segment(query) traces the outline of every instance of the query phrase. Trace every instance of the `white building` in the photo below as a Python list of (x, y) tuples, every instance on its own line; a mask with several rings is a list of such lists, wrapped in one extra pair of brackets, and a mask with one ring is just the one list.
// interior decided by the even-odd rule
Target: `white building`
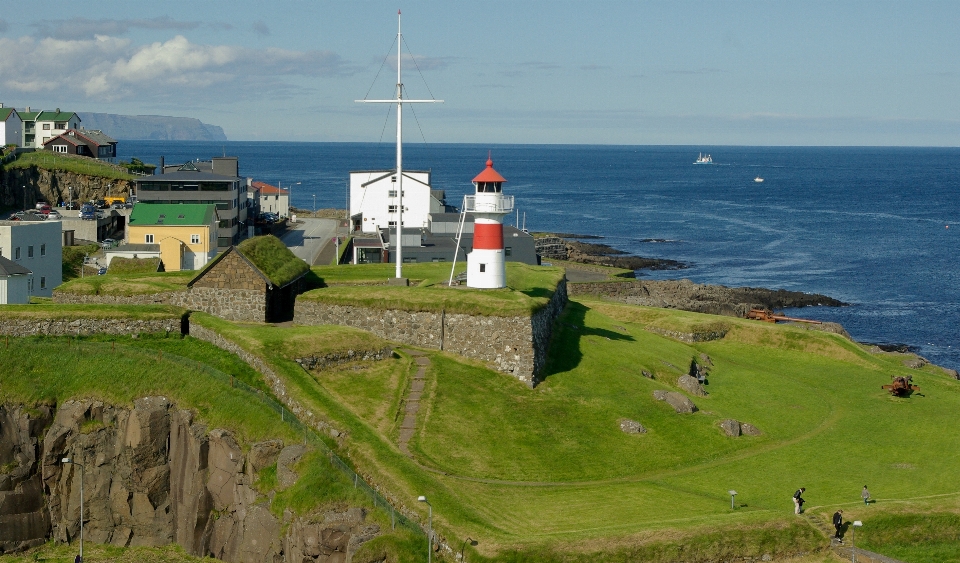
[(31, 271), (33, 276), (32, 296), (52, 297), (52, 290), (62, 283), (62, 236), (61, 221), (0, 221), (0, 255)]
[(271, 212), (283, 217), (288, 216), (290, 204), (289, 197), (289, 191), (287, 190), (258, 181), (253, 181), (252, 187), (259, 190), (259, 213), (266, 213)]
[(17, 111), (13, 108), (5, 108), (0, 103), (0, 138), (4, 145), (14, 145), (21, 146), (22, 141), (23, 123), (22, 119)]
[(28, 269), (6, 258), (0, 256), (0, 305), (11, 304), (25, 304), (29, 303), (33, 278), (32, 272)]
[[(350, 213), (352, 230), (369, 233), (378, 231), (383, 228), (395, 228), (399, 202), (395, 170), (380, 170), (378, 171), (358, 171), (350, 173)], [(443, 192), (431, 189), (430, 172), (403, 170), (403, 228), (428, 228), (429, 213), (442, 213), (446, 211)]]

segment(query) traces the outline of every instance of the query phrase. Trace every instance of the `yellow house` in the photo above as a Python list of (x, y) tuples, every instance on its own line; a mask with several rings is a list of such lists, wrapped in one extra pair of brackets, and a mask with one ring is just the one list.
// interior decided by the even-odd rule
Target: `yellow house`
[(127, 243), (139, 245), (158, 245), (165, 271), (198, 270), (217, 254), (218, 216), (214, 204), (164, 204), (138, 203), (134, 207), (129, 220), (127, 231)]

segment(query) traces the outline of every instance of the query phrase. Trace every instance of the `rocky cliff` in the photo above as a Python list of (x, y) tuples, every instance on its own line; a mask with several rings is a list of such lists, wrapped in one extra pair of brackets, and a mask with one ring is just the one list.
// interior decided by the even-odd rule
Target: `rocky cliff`
[(206, 124), (195, 118), (147, 115), (132, 116), (101, 113), (81, 113), (82, 124), (88, 129), (98, 129), (117, 140), (179, 140), (202, 141), (226, 141), (227, 137), (220, 126)]
[[(379, 527), (366, 521), (365, 509), (345, 508), (297, 518), (287, 512), (282, 520), (270, 512), (270, 498), (252, 486), (261, 470), (280, 464), (277, 472), (286, 475), (279, 487), (296, 482), (293, 464), (305, 451), (304, 445), (284, 445), (277, 440), (251, 444), (247, 454), (229, 430), (209, 430), (188, 411), (179, 409), (164, 397), (146, 397), (135, 401), (131, 409), (88, 400), (68, 400), (58, 408), (0, 405), (0, 553), (23, 550), (51, 539), (65, 543), (79, 538), (81, 478), (84, 498), (84, 540), (121, 546), (151, 546), (177, 542), (189, 554), (247, 563), (280, 561), (287, 554), (299, 562), (346, 562), (363, 542), (379, 534)], [(75, 464), (61, 462), (69, 457)]]
[(31, 167), (0, 170), (0, 206), (22, 207), (25, 201), (28, 208), (32, 208), (37, 201), (44, 201), (53, 204), (68, 200), (72, 189), (72, 196), (75, 201), (81, 202), (110, 195), (126, 197), (135, 186), (132, 181), (85, 175), (59, 170)]

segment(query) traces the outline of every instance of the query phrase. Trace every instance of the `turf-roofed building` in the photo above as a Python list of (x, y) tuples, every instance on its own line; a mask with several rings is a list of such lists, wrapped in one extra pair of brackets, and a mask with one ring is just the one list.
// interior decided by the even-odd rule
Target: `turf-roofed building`
[(298, 258), (276, 237), (268, 235), (249, 239), (224, 251), (205, 267), (188, 285), (193, 293), (200, 295), (208, 302), (203, 309), (223, 318), (234, 320), (253, 320), (265, 322), (285, 322), (293, 319), (296, 297), (300, 289), (299, 281), (309, 270), (309, 266), (302, 260)]

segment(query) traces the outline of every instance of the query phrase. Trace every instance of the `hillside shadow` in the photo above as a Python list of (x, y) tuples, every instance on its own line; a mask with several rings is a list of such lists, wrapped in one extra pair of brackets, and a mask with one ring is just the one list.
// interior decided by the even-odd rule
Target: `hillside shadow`
[(589, 307), (577, 302), (570, 301), (561, 315), (555, 323), (553, 335), (551, 339), (547, 360), (539, 379), (543, 381), (555, 374), (572, 370), (578, 366), (583, 359), (582, 342), (583, 336), (597, 336), (613, 341), (636, 341), (631, 335), (600, 328), (585, 326), (585, 318)]

